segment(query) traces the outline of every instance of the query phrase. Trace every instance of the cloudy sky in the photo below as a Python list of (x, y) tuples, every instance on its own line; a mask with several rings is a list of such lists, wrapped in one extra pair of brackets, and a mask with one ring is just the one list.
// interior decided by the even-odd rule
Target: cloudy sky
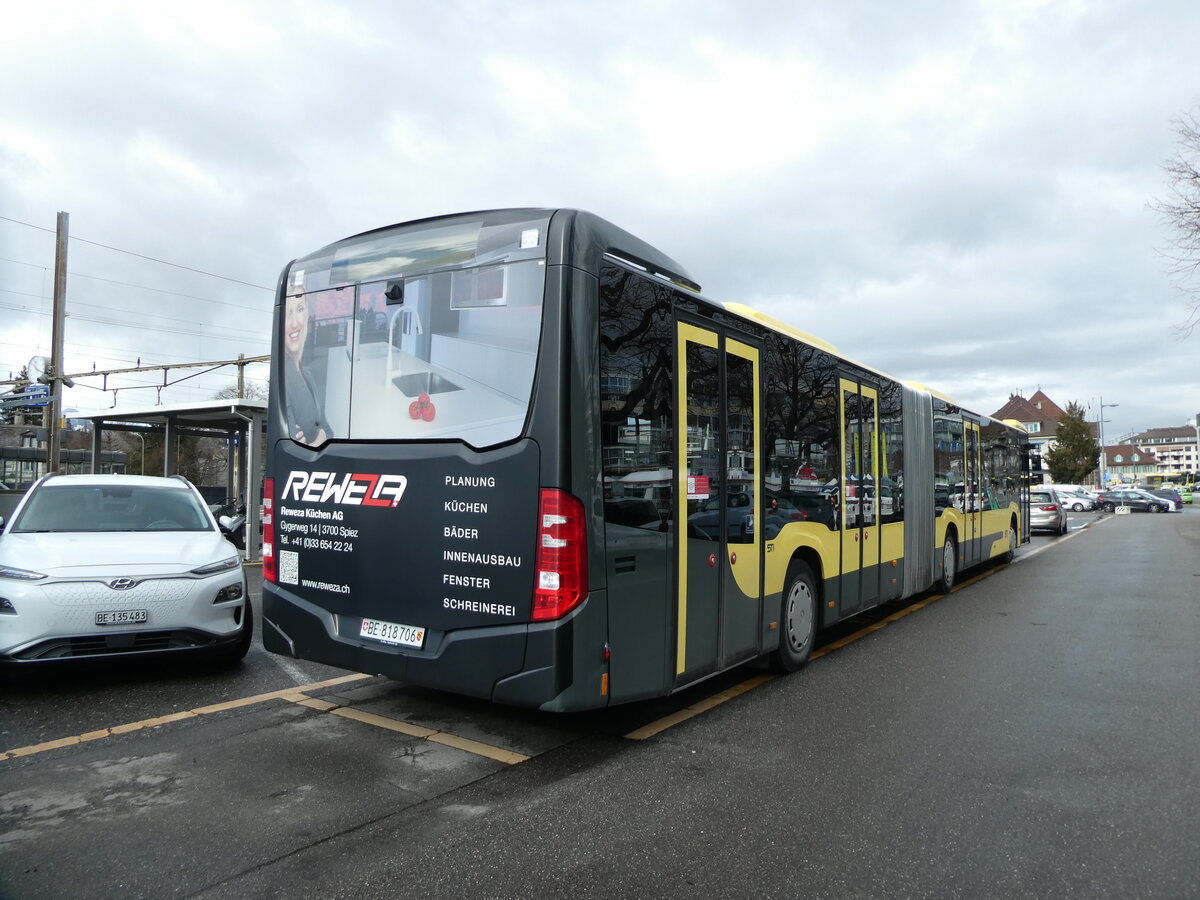
[[(1149, 205), (1168, 191), (1162, 164), (1179, 149), (1173, 120), (1200, 104), (1200, 5), (1193, 0), (918, 0), (910, 3), (677, 0), (362, 2), (0, 2), (5, 32), (0, 68), (0, 380), (50, 348), (56, 212), (70, 214), (65, 368), (70, 372), (227, 359), (268, 353), (273, 284), (287, 261), (349, 234), (422, 216), (501, 206), (574, 206), (600, 214), (675, 257), (714, 299), (746, 302), (835, 344), (847, 355), (902, 378), (934, 386), (984, 414), (1040, 388), (1058, 403), (1107, 404), (1105, 437), (1188, 422), (1200, 409), (1200, 332), (1186, 341), (1176, 333), (1189, 311), (1162, 258), (1171, 237)], [(157, 390), (162, 375), (109, 377), (105, 393), (100, 378), (81, 379), (64, 402), (83, 411), (204, 399), (235, 377), (229, 368)], [(170, 382), (201, 370), (172, 370)]]

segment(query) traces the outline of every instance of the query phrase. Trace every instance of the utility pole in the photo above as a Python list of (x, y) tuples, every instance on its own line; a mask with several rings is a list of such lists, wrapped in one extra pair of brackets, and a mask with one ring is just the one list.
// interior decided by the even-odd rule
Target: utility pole
[(64, 367), (63, 353), (65, 322), (65, 302), (69, 216), (67, 212), (60, 211), (57, 215), (56, 250), (53, 304), (52, 352), (49, 370), (50, 382), (50, 401), (47, 407), (47, 472), (59, 472), (60, 465), (62, 394)]

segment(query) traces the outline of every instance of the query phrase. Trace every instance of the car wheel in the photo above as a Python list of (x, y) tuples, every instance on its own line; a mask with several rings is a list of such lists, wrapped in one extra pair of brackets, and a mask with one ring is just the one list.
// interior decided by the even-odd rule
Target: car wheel
[(1162, 507), (1157, 504), (1150, 504), (1148, 507), (1148, 511), (1152, 513), (1158, 513), (1162, 511)]
[(772, 668), (781, 672), (793, 672), (799, 669), (807, 662), (812, 650), (817, 628), (817, 590), (814, 575), (806, 563), (795, 561), (789, 567), (782, 599), (779, 644), (771, 659)]
[(1115, 504), (1110, 502), (1106, 502), (1103, 507), (1106, 512), (1113, 513), (1115, 510)]
[(1085, 509), (1082, 503), (1077, 502), (1071, 507), (1073, 511), (1077, 512), (1081, 512)]
[(253, 608), (251, 602), (247, 597), (243, 613), (243, 624), (236, 643), (221, 651), (217, 657), (218, 664), (225, 665), (230, 665), (238, 663), (247, 655), (252, 643), (254, 630), (253, 619)]
[(1060, 535), (1066, 535), (1069, 531), (1069, 525), (1065, 518), (1059, 530)]
[(956, 542), (953, 536), (947, 535), (943, 549), (942, 560), (942, 573), (937, 583), (936, 587), (946, 594), (950, 593), (954, 585), (957, 571), (957, 551)]

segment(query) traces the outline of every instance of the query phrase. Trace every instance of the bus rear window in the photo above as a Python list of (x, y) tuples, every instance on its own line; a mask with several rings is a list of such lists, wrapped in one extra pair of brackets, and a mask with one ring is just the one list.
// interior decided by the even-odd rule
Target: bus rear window
[[(520, 435), (530, 400), (541, 326), (545, 274), (542, 223), (509, 224), (502, 231), (512, 237), (507, 253), (495, 230), (480, 229), (471, 255), (464, 249), (461, 229), (454, 232), (453, 252), (437, 253), (428, 233), (398, 234), (389, 239), (377, 236), (309, 266), (298, 262), (289, 280), (282, 326), (283, 403), (291, 438), (314, 447), (329, 439), (461, 439), (478, 448), (506, 442)], [(419, 263), (459, 263), (469, 255), (473, 264), (420, 272)], [(347, 273), (368, 274), (375, 280), (335, 286)]]

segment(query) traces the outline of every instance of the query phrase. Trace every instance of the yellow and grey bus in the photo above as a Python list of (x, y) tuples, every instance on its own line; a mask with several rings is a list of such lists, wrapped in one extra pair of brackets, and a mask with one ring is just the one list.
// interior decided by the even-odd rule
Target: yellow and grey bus
[(277, 653), (509, 704), (563, 712), (666, 695), (731, 667), (763, 658), (787, 672), (805, 664), (819, 630), (879, 604), (936, 588), (948, 590), (962, 569), (1013, 554), (1028, 534), (1026, 433), (963, 408), (946, 396), (849, 360), (828, 344), (747, 307), (709, 300), (678, 262), (592, 213), (568, 209), (509, 209), (438, 217), (391, 226), (339, 241), (285, 266), (276, 297), (264, 517), (264, 644)]

